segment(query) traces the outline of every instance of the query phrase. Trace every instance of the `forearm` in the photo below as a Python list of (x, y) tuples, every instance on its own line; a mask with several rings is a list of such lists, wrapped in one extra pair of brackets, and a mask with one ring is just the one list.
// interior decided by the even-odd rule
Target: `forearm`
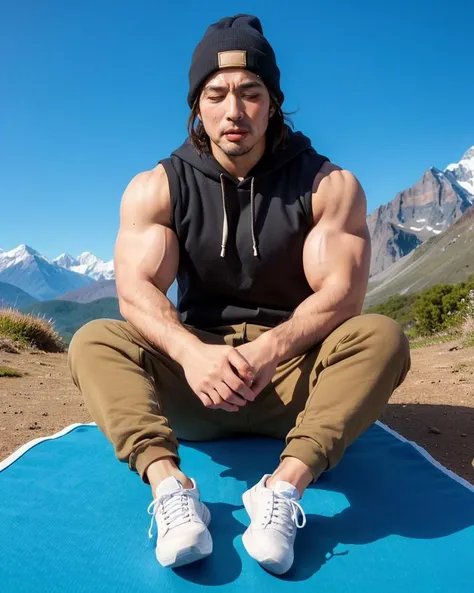
[(150, 282), (144, 281), (134, 282), (133, 290), (122, 291), (119, 301), (121, 314), (130, 323), (155, 347), (165, 352), (174, 360), (181, 364), (183, 353), (193, 347), (201, 346), (201, 341), (184, 327), (180, 321), (178, 311), (166, 296)]
[(361, 313), (361, 308), (339, 290), (335, 288), (329, 287), (317, 292), (306, 299), (296, 308), (289, 320), (264, 333), (261, 337), (274, 358), (279, 362), (286, 360), (307, 352), (310, 348), (324, 340), (335, 328), (348, 319)]

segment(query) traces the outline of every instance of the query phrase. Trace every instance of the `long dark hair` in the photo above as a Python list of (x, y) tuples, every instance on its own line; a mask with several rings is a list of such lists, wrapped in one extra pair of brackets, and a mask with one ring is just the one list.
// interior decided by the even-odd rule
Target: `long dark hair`
[[(293, 129), (293, 123), (290, 117), (294, 112), (283, 112), (280, 104), (271, 92), (270, 94), (271, 105), (275, 111), (269, 121), (266, 133), (267, 137), (267, 146), (271, 152), (275, 152), (278, 148), (284, 144), (287, 136), (287, 125)], [(189, 136), (194, 147), (199, 154), (210, 154), (210, 140), (201, 121), (198, 118), (200, 92), (198, 93), (189, 116), (187, 126)]]

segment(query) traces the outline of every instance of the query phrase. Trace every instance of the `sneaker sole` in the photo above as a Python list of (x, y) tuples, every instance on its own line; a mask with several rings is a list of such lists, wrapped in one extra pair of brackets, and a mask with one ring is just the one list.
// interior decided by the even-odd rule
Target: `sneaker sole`
[[(211, 554), (213, 550), (213, 545), (212, 538), (208, 530), (202, 533), (201, 541), (197, 542), (196, 544), (185, 547), (178, 551), (173, 555), (159, 554), (158, 548), (155, 549), (155, 554), (158, 561), (163, 567), (174, 568), (195, 562), (205, 558)], [(208, 528), (211, 518), (209, 510), (205, 506), (203, 516), (203, 522)]]
[(180, 550), (172, 557), (164, 558), (159, 556), (157, 552), (156, 556), (158, 561), (163, 567), (173, 568), (189, 564), (205, 558), (212, 553), (212, 542), (209, 537), (209, 541), (206, 546), (202, 546), (195, 545), (184, 548)]
[[(291, 567), (293, 563), (293, 557), (283, 566), (272, 559), (267, 557), (262, 559), (254, 548), (254, 542), (249, 526), (242, 536), (242, 542), (248, 554), (262, 566), (266, 570), (274, 574), (280, 575), (286, 573)], [(242, 498), (245, 509), (251, 519), (250, 506), (251, 508), (251, 495), (250, 491), (246, 491), (243, 495)]]

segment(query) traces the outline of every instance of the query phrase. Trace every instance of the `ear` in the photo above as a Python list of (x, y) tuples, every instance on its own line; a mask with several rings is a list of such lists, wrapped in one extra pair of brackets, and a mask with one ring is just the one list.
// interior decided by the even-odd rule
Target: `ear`
[(274, 107), (273, 106), (272, 104), (270, 107), (269, 114), (269, 118), (273, 117), (273, 115), (274, 115), (276, 111)]

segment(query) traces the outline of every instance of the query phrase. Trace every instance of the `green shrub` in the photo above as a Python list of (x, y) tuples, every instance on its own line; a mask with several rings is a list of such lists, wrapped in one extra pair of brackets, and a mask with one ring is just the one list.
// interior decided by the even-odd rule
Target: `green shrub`
[(432, 286), (418, 295), (413, 305), (413, 310), (416, 321), (416, 328), (418, 335), (424, 336), (458, 327), (462, 324), (464, 317), (469, 305), (470, 296), (470, 291), (474, 290), (474, 282), (470, 279), (466, 282), (462, 282), (458, 284), (440, 284)]
[(473, 331), (474, 317), (474, 273), (466, 281), (456, 284), (439, 284), (432, 286), (420, 293), (393, 296), (383, 303), (372, 307), (364, 311), (364, 313), (377, 313), (385, 315), (400, 323), (406, 334), (411, 339), (430, 336), (442, 333), (462, 333), (466, 343), (474, 341)]
[(415, 319), (413, 311), (413, 302), (415, 301), (416, 295), (415, 294), (403, 295), (396, 294), (383, 303), (368, 308), (364, 313), (376, 313), (388, 316), (396, 321), (401, 325), (405, 332), (409, 332), (415, 324)]

